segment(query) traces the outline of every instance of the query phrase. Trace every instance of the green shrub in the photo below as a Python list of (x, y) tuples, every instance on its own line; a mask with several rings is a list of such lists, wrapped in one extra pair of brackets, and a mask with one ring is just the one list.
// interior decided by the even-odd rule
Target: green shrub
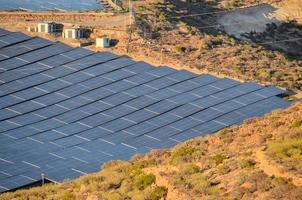
[(300, 118), (299, 120), (295, 120), (292, 125), (293, 128), (297, 128), (301, 126), (302, 125), (302, 121)]
[(219, 132), (218, 133), (220, 139), (224, 141), (223, 142), (226, 144), (227, 143), (231, 143), (234, 139), (234, 133), (232, 129), (224, 129)]
[(106, 170), (106, 169), (112, 171), (117, 171), (115, 170), (119, 171), (127, 169), (131, 164), (130, 162), (126, 161), (116, 160), (112, 160), (114, 161), (110, 161), (104, 164), (101, 169)]
[(277, 142), (269, 144), (268, 149), (268, 151), (269, 155), (275, 159), (291, 169), (295, 169), (301, 171), (302, 165), (302, 139), (284, 139), (284, 140)]
[(110, 192), (106, 192), (102, 193), (102, 196), (105, 198), (103, 199), (110, 200), (122, 200), (124, 199), (122, 195), (116, 191), (108, 191)]
[(64, 192), (60, 195), (60, 199), (65, 200), (74, 200), (76, 198), (75, 195), (69, 192), (66, 191)]
[(142, 163), (137, 163), (133, 164), (130, 168), (130, 172), (131, 176), (137, 176), (143, 173), (142, 171), (143, 167), (144, 167)]
[(226, 159), (228, 158), (224, 155), (219, 154), (214, 156), (210, 159), (217, 165), (221, 164), (225, 159)]
[(119, 190), (122, 194), (126, 194), (131, 191), (133, 190), (133, 185), (131, 181), (129, 180), (124, 180), (121, 185), (119, 189)]
[(261, 69), (257, 71), (258, 76), (264, 79), (270, 79), (272, 76), (272, 72), (268, 70), (264, 69)]
[(164, 12), (160, 12), (158, 18), (161, 20), (165, 20), (166, 18), (166, 16)]
[(162, 186), (156, 186), (151, 192), (150, 196), (150, 200), (158, 200), (166, 198), (168, 191), (168, 189), (166, 187)]
[(186, 51), (186, 48), (180, 45), (176, 45), (175, 48), (176, 51), (180, 53), (182, 53)]
[(231, 170), (229, 166), (225, 164), (221, 165), (217, 167), (217, 172), (221, 175), (223, 175), (229, 173)]
[(181, 174), (185, 175), (192, 174), (196, 173), (200, 171), (200, 167), (192, 163), (187, 163), (185, 164), (184, 164), (180, 166), (180, 170)]
[(147, 187), (154, 183), (155, 183), (156, 178), (155, 175), (151, 174), (142, 174), (134, 178), (134, 184), (139, 190), (143, 190)]
[(186, 181), (194, 192), (197, 193), (205, 193), (210, 185), (211, 183), (206, 176), (201, 173), (197, 173), (190, 175), (186, 180)]
[(255, 166), (256, 162), (252, 159), (243, 159), (239, 161), (239, 166), (242, 168), (253, 168), (251, 167)]
[(133, 200), (144, 200), (148, 199), (147, 196), (147, 194), (143, 191), (137, 190), (139, 189), (135, 189), (133, 190), (128, 193), (127, 194), (128, 198), (124, 198), (124, 200), (127, 200), (125, 199), (130, 200), (130, 199)]
[[(261, 141), (264, 142), (265, 142), (273, 137), (273, 135), (269, 133), (267, 134), (261, 135)], [(279, 125), (278, 121), (274, 121), (270, 124), (274, 127), (278, 127)]]
[(247, 73), (247, 69), (245, 67), (239, 66), (240, 67), (236, 67), (233, 69), (237, 72), (241, 74), (245, 74), (246, 71)]
[(171, 162), (172, 164), (176, 164), (181, 161), (186, 161), (191, 157), (197, 154), (202, 153), (199, 149), (193, 147), (189, 147), (185, 146), (183, 147), (182, 147), (172, 152), (171, 158)]

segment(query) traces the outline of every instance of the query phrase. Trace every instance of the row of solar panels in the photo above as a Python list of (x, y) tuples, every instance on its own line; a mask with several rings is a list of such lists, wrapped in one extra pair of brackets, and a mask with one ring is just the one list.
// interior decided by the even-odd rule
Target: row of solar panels
[(22, 0), (24, 1), (16, 0), (9, 0), (11, 1), (0, 0), (0, 9), (1, 11), (6, 10), (23, 10), (44, 11), (51, 11), (55, 10), (60, 11), (83, 11), (94, 10), (98, 10), (102, 9), (102, 5), (99, 1), (95, 0), (79, 0), (75, 1), (69, 0), (53, 0), (49, 1), (39, 0)]
[(119, 56), (109, 53), (96, 53), (80, 48), (72, 48), (65, 45), (38, 38), (31, 38), (19, 33), (10, 33), (0, 29), (0, 58), (0, 191), (6, 191), (27, 185), (41, 179), (41, 173), (45, 174), (49, 180), (58, 181), (74, 178), (84, 174), (98, 171), (100, 166), (107, 161), (117, 159), (128, 159), (136, 153), (145, 153), (153, 149), (171, 147), (178, 143), (200, 135), (212, 133), (230, 125), (239, 123), (248, 118), (262, 115), (275, 109), (288, 107), (290, 103), (276, 97), (284, 92), (274, 87), (266, 87), (253, 83), (242, 83), (229, 79), (223, 79), (208, 75), (197, 75), (187, 71), (179, 71), (166, 67), (157, 68), (142, 62), (135, 62), (129, 58)]

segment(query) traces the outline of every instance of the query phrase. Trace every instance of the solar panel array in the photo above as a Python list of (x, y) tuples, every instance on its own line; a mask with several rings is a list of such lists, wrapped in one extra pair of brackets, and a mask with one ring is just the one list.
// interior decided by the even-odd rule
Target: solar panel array
[(75, 1), (71, 0), (53, 0), (49, 1), (41, 0), (10, 0), (8, 1), (4, 0), (0, 0), (0, 11), (11, 11), (18, 10), (45, 11), (82, 11), (99, 10), (103, 8), (103, 6), (100, 1), (94, 0), (79, 0)]
[(107, 52), (97, 53), (81, 48), (73, 48), (59, 43), (55, 43), (39, 38), (31, 38), (20, 33), (11, 33), (0, 29), (0, 167), (0, 192), (21, 187), (40, 180), (42, 172), (49, 180), (58, 182), (68, 179), (72, 179), (84, 174), (98, 171), (101, 165), (106, 161), (120, 159), (128, 159), (135, 154), (148, 152), (152, 149), (170, 147), (194, 137), (215, 132), (225, 127), (239, 123), (248, 118), (262, 115), (275, 109), (287, 107), (291, 104), (276, 96), (285, 92), (275, 87), (265, 87), (255, 83), (241, 83), (234, 80), (207, 75), (199, 75), (183, 70), (179, 71), (168, 67), (154, 67), (143, 62), (136, 62), (127, 57), (119, 56)]

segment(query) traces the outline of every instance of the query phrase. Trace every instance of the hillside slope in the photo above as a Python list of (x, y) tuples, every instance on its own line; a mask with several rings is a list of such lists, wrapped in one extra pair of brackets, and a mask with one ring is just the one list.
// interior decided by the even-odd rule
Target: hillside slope
[(91, 200), (102, 199), (158, 199), (165, 197), (172, 200), (191, 199), (302, 199), (302, 103), (298, 103), (285, 110), (276, 111), (264, 117), (250, 120), (239, 126), (230, 127), (212, 135), (196, 138), (170, 149), (154, 151), (146, 155), (138, 155), (130, 161), (113, 161), (105, 164), (100, 172), (82, 177), (76, 180), (57, 185), (49, 184), (39, 187), (0, 195), (0, 200), (19, 199), (87, 199)]
[[(226, 29), (219, 23), (219, 19), (228, 13), (234, 12), (232, 9), (244, 6), (252, 6), (263, 3), (270, 3), (273, 10), (278, 9), (273, 6), (282, 1), (274, 0), (200, 0), (196, 1), (168, 0), (154, 0), (140, 1), (138, 0), (133, 2), (133, 7), (135, 14), (134, 33), (129, 44), (129, 55), (140, 60), (144, 60), (156, 65), (168, 65), (176, 67), (180, 69), (189, 69), (197, 73), (207, 72), (243, 80), (252, 80), (267, 84), (277, 85), (300, 93), (302, 89), (302, 72), (301, 42), (302, 27), (297, 22), (287, 21), (282, 21), (280, 27), (270, 26), (262, 33), (245, 33), (246, 40), (237, 39), (227, 34)], [(301, 7), (301, 1), (296, 1), (293, 4), (291, 0), (286, 0), (282, 3)], [(228, 24), (227, 26), (238, 24), (246, 24), (247, 22), (241, 19), (235, 19), (233, 24)], [(264, 13), (260, 13), (255, 16), (249, 16), (253, 19), (259, 17), (263, 17)], [(122, 53), (125, 49), (115, 49)], [(283, 12), (287, 12), (283, 5)], [(255, 6), (256, 11), (260, 6)], [(244, 9), (248, 13), (248, 8)]]

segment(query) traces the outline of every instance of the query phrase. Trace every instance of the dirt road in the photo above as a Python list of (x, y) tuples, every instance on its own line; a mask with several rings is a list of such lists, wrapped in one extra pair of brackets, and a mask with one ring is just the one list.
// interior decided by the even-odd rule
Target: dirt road
[(104, 13), (86, 12), (82, 13), (74, 12), (36, 12), (32, 13), (24, 12), (0, 12), (0, 23), (16, 23), (14, 22), (22, 23), (26, 23), (49, 22), (71, 23), (83, 26), (100, 27), (109, 29), (116, 27), (124, 27), (128, 25), (129, 21), (129, 15), (122, 13), (117, 14), (113, 13)]

